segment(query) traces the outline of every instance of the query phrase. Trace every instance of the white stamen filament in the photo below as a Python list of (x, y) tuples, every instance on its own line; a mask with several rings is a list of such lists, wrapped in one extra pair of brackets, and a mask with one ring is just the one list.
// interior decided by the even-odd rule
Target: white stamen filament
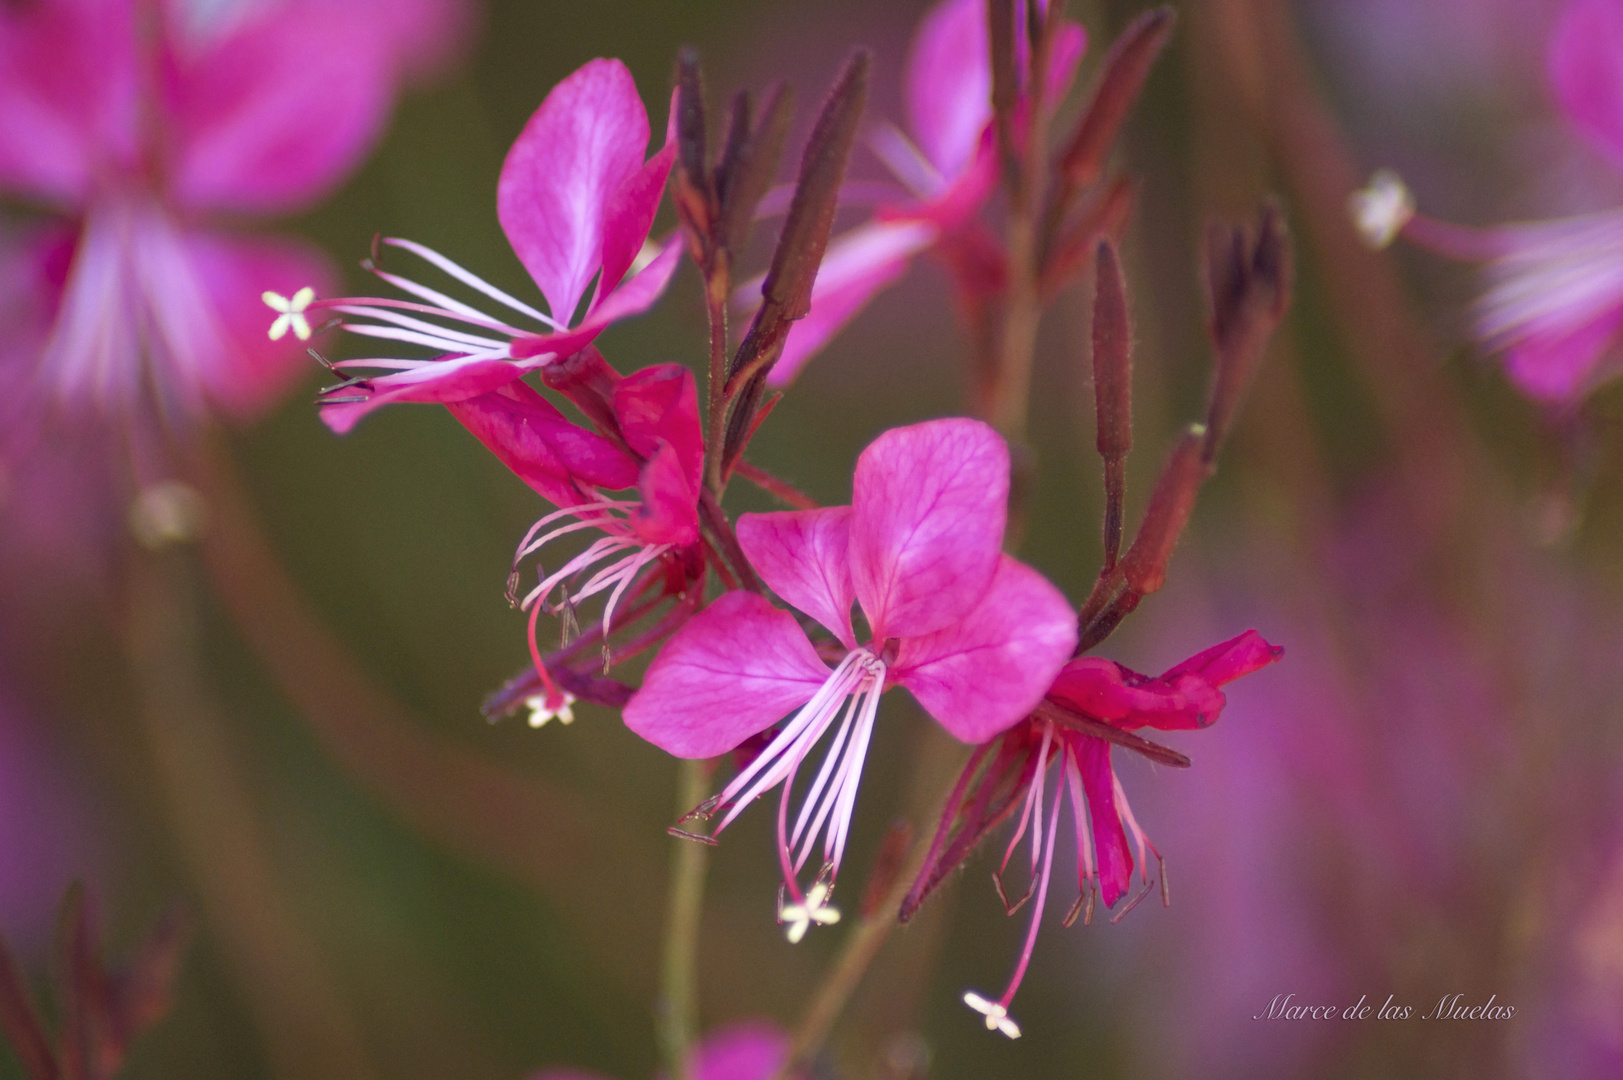
[(564, 324), (515, 298), (463, 268), (448, 258), (416, 242), (399, 238), (386, 238), (383, 243), (415, 254), (462, 282), (520, 313), (528, 316), (556, 330), (567, 329)]
[[(723, 791), (718, 801), (728, 809), (713, 834), (719, 834), (753, 801), (776, 784), (783, 784), (779, 813), (779, 843), (786, 888), (793, 903), (779, 913), (790, 925), (790, 941), (798, 941), (812, 922), (825, 922), (815, 915), (831, 891), (843, 856), (862, 770), (885, 685), (886, 665), (865, 648), (846, 654), (807, 703), (793, 715), (783, 729)], [(785, 820), (796, 771), (832, 726), (838, 728), (825, 753), (823, 763), (801, 806), (791, 836), (785, 834)], [(806, 863), (821, 834), (825, 868), (810, 891), (803, 898), (795, 878)], [(791, 913), (804, 910), (809, 921), (803, 924)]]

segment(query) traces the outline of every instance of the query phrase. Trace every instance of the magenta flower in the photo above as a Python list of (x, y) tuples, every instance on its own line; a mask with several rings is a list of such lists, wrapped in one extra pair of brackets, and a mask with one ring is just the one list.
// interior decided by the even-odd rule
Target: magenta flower
[[(910, 196), (895, 204), (880, 206), (873, 220), (832, 240), (815, 280), (811, 313), (793, 326), (768, 382), (782, 386), (883, 288), (901, 277), (914, 255), (936, 246), (971, 242), (963, 235), (975, 230), (975, 218), (998, 185), (998, 163), (992, 128), (991, 81), (986, 0), (944, 0), (927, 13), (918, 29), (909, 54), (904, 90), (912, 139), (894, 124), (883, 123), (872, 132), (869, 145)], [(1081, 25), (1067, 22), (1057, 41), (1048, 83), (1049, 100), (1059, 99), (1068, 90), (1086, 43)], [(758, 283), (739, 289), (749, 303), (759, 303)], [(975, 239), (976, 247), (997, 249), (990, 236)]]
[[(1004, 441), (982, 422), (948, 418), (888, 431), (862, 452), (856, 466), (851, 507), (741, 516), (737, 536), (751, 564), (770, 589), (833, 634), (838, 662), (831, 671), (795, 617), (752, 592), (729, 591), (685, 625), (650, 666), (643, 687), (624, 709), (625, 722), (634, 732), (680, 758), (709, 758), (725, 753), (789, 715), (787, 723), (721, 793), (719, 834), (757, 797), (781, 782), (777, 847), (790, 903), (779, 908), (793, 942), (812, 924), (837, 921), (838, 913), (827, 904), (841, 862), (863, 763), (883, 691), (901, 684), (954, 736), (968, 743), (984, 742), (1016, 723), (1035, 706), (1077, 644), (1077, 618), (1064, 597), (1034, 570), (1002, 553), (1010, 461)], [(830, 728), (836, 731), (791, 830), (788, 820), (790, 791), (799, 767)], [(796, 879), (822, 833), (824, 866), (806, 894)], [(854, 599), (867, 620), (866, 642), (861, 645), (850, 615)]]
[[(1623, 323), (1623, 209), (1579, 217), (1474, 230), (1451, 225), (1416, 214), (1413, 199), (1395, 175), (1383, 171), (1369, 188), (1354, 195), (1353, 212), (1367, 240), (1379, 248), (1399, 234), (1419, 245), (1451, 257), (1485, 262), (1486, 290), (1474, 308), (1474, 336), (1487, 348), (1503, 353), (1507, 375), (1522, 392), (1538, 401), (1560, 405), (1576, 401), (1615, 370), (1614, 352)], [(1565, 9), (1548, 43), (1548, 76), (1566, 116), (1602, 155), (1623, 168), (1623, 9), (1609, 0), (1573, 0)]]
[[(530, 612), (529, 645), (543, 693), (530, 700), (533, 727), (555, 716), (569, 723), (572, 697), (552, 684), (536, 640), (536, 619), (554, 591), (595, 566), (599, 569), (563, 601), (569, 604), (608, 591), (602, 622), (606, 640), (617, 607), (648, 566), (669, 562), (675, 578), (684, 582), (701, 562), (697, 505), (702, 481), (703, 441), (693, 375), (678, 364), (656, 365), (622, 378), (604, 363), (598, 371), (612, 383), (608, 436), (577, 426), (527, 383), (517, 380), (477, 397), (448, 403), (448, 409), (510, 469), (558, 509), (537, 521), (519, 545), (514, 564), (540, 553), (552, 540), (587, 529), (604, 534), (526, 593), (520, 605)], [(610, 499), (601, 489), (623, 489), (636, 486), (638, 499)]]
[[(327, 396), (322, 418), (337, 432), (346, 432), (365, 414), (388, 402), (456, 402), (482, 395), (586, 346), (613, 321), (647, 310), (662, 293), (681, 255), (679, 242), (653, 247), (647, 240), (675, 154), (674, 140), (644, 162), (650, 131), (647, 115), (629, 71), (618, 60), (598, 59), (587, 63), (552, 89), (520, 134), (504, 163), (497, 190), (498, 216), (511, 244), (545, 298), (549, 315), (489, 284), (438, 253), (406, 240), (386, 239), (383, 243), (409, 252), (541, 329), (523, 329), (510, 324), (511, 314), (494, 317), (437, 290), (374, 267), (379, 277), (418, 299), (333, 298), (311, 304), (367, 321), (346, 321), (343, 328), (365, 336), (427, 347), (439, 355), (426, 359), (383, 357), (339, 362), (344, 369), (383, 368), (395, 373), (349, 381)], [(572, 322), (589, 286), (593, 288), (580, 321)]]
[(23, 391), (68, 408), (129, 416), (152, 404), (170, 421), (186, 421), (214, 408), (236, 418), (255, 414), (276, 400), (303, 368), (303, 349), (294, 338), (266, 340), (260, 294), (293, 295), (301, 286), (329, 281), (329, 265), (316, 250), (291, 240), (241, 237), (210, 225), (212, 215), (285, 213), (310, 205), (358, 164), (384, 125), (396, 86), (446, 39), (459, 6), (451, 0), (412, 0), (404, 5), (288, 0), (204, 16), (177, 2), (143, 4), (130, 0), (42, 0), (0, 11), (0, 190), (44, 203), (64, 218), (59, 230), (34, 247), (42, 275), (55, 279), (52, 326), (26, 370)]
[[(789, 1039), (775, 1024), (757, 1021), (746, 1021), (732, 1024), (713, 1032), (693, 1047), (689, 1061), (689, 1074), (696, 1080), (770, 1080), (787, 1057)], [(550, 1069), (533, 1075), (529, 1080), (604, 1080), (598, 1074), (566, 1069)]]
[[(1095, 887), (1109, 909), (1128, 893), (1135, 864), (1127, 837), (1130, 831), (1144, 888), (1112, 920), (1119, 920), (1145, 897), (1151, 884), (1147, 871), (1148, 857), (1161, 858), (1136, 821), (1110, 760), (1111, 743), (1065, 722), (1068, 715), (1129, 732), (1147, 726), (1163, 731), (1200, 729), (1216, 722), (1226, 701), (1220, 687), (1277, 660), (1283, 653), (1252, 630), (1186, 660), (1157, 678), (1141, 675), (1109, 660), (1086, 656), (1067, 663), (1045, 695), (1049, 705), (998, 739), (978, 747), (951, 796), (923, 870), (903, 908), (906, 915), (970, 852), (983, 835), (1020, 803), (1018, 823), (993, 880), (1011, 915), (1036, 893), (1030, 928), (1011, 982), (996, 1002), (969, 991), (964, 1002), (985, 1016), (987, 1028), (1017, 1039), (1021, 1031), (1007, 1012), (1031, 959), (1049, 888), (1062, 805), (1068, 796), (1077, 849), (1079, 895), (1064, 921), (1068, 927), (1083, 911), (1091, 922)], [(1001, 879), (1014, 853), (1029, 831), (1031, 884), (1025, 896), (1010, 904)], [(1051, 764), (1060, 764), (1045, 816), (1043, 801)]]

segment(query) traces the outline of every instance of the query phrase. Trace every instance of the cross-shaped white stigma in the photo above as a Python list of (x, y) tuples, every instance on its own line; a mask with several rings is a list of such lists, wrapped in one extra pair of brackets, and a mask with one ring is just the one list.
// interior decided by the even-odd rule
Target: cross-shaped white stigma
[(797, 943), (802, 940), (811, 924), (824, 925), (833, 925), (839, 922), (841, 916), (839, 910), (826, 903), (831, 893), (831, 886), (823, 882), (818, 882), (808, 892), (803, 903), (780, 907), (779, 920), (787, 926), (786, 934), (789, 943)]
[(300, 341), (309, 340), (313, 331), (304, 312), (315, 298), (313, 287), (307, 286), (300, 289), (289, 299), (274, 291), (262, 292), (262, 300), (274, 311), (279, 313), (269, 330), (269, 338), (274, 341), (282, 338), (290, 329)]
[(968, 991), (962, 996), (965, 1004), (985, 1016), (985, 1023), (988, 1030), (998, 1031), (1012, 1039), (1019, 1039), (1021, 1032), (1018, 1024), (1008, 1017), (1006, 1008), (1002, 1005), (988, 1000), (973, 991)]
[(547, 696), (543, 694), (534, 695), (525, 699), (525, 705), (530, 709), (529, 724), (532, 728), (540, 728), (555, 717), (564, 725), (570, 725), (574, 719), (571, 706), (577, 699), (566, 691), (561, 691), (562, 703), (556, 708), (550, 708), (547, 703)]
[(1349, 199), (1349, 208), (1355, 225), (1368, 247), (1379, 250), (1389, 245), (1414, 215), (1416, 209), (1413, 196), (1397, 173), (1383, 169), (1373, 175), (1368, 186), (1354, 193)]

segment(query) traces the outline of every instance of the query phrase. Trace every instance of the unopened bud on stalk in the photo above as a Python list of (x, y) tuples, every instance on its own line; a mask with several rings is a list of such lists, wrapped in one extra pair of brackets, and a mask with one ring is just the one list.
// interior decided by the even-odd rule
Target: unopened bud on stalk
[(1142, 596), (1158, 591), (1165, 582), (1167, 564), (1192, 512), (1200, 486), (1211, 475), (1212, 467), (1202, 454), (1209, 432), (1203, 424), (1192, 424), (1187, 428), (1159, 477), (1143, 521), (1132, 545), (1122, 560), (1120, 569), (1132, 591)]
[(704, 261), (713, 235), (717, 207), (707, 162), (707, 120), (703, 81), (697, 54), (692, 48), (683, 48), (678, 55), (676, 75), (676, 112), (678, 149), (675, 200), (678, 211), (688, 231), (690, 246), (700, 248), (695, 254), (696, 261)]
[(1216, 356), (1216, 366), (1206, 424), (1205, 461), (1211, 462), (1231, 426), (1239, 404), (1289, 303), (1292, 274), (1292, 257), (1288, 234), (1279, 207), (1270, 202), (1263, 208), (1254, 234), (1244, 226), (1211, 225), (1206, 240), (1207, 282), (1211, 315), (1209, 331)]
[(1105, 464), (1105, 508), (1103, 534), (1105, 572), (1114, 566), (1122, 541), (1125, 474), (1125, 458), (1131, 448), (1131, 327), (1119, 263), (1113, 247), (1107, 240), (1098, 244), (1096, 264), (1096, 288), (1092, 330), (1094, 383), (1096, 403), (1096, 447)]
[(763, 302), (730, 367), (726, 393), (734, 405), (729, 417), (722, 461), (725, 472), (744, 450), (763, 391), (765, 376), (780, 355), (791, 324), (810, 312), (812, 287), (828, 243), (838, 205), (839, 194), (864, 107), (870, 56), (866, 50), (857, 50), (827, 99), (806, 145), (794, 195), (767, 274), (762, 284)]
[(760, 123), (752, 128), (752, 98), (746, 90), (734, 95), (730, 109), (727, 141), (715, 169), (713, 185), (720, 207), (715, 234), (717, 245), (732, 252), (740, 250), (745, 244), (754, 211), (777, 171), (793, 110), (793, 95), (787, 84), (779, 83), (772, 90), (761, 113)]
[(1105, 162), (1129, 111), (1141, 92), (1152, 65), (1169, 38), (1176, 22), (1175, 12), (1169, 7), (1161, 7), (1144, 13), (1134, 20), (1114, 43), (1106, 57), (1097, 87), (1060, 159), (1060, 169), (1066, 181), (1079, 189), (1097, 182), (1103, 174)]

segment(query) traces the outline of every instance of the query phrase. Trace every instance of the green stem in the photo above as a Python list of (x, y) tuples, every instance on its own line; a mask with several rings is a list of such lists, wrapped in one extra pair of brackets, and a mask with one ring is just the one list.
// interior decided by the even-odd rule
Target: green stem
[[(701, 843), (683, 842), (677, 845), (673, 863), (661, 976), (660, 1039), (668, 1076), (673, 1080), (691, 1080), (689, 1069), (690, 1048), (696, 1036), (699, 998), (697, 955), (709, 848)], [(680, 771), (677, 815), (687, 814), (707, 796), (709, 771), (704, 760), (683, 760)]]

